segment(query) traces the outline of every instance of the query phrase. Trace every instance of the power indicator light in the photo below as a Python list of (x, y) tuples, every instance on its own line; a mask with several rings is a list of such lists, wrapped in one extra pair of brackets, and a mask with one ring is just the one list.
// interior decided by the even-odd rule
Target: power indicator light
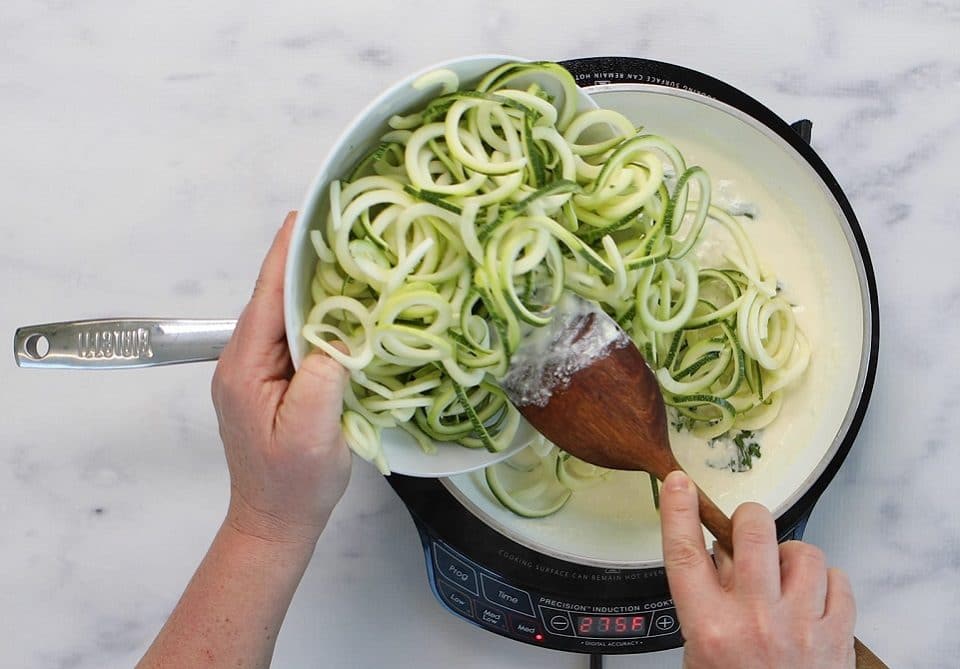
[(541, 641), (545, 638), (544, 637), (541, 633), (538, 633), (534, 635), (534, 639), (537, 641)]

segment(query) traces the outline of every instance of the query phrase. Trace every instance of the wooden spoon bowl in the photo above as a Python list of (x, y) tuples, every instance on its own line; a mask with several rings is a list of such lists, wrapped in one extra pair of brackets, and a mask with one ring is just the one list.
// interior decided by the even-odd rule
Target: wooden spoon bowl
[[(682, 469), (671, 451), (664, 403), (658, 382), (640, 352), (614, 321), (595, 304), (576, 299), (565, 304), (571, 317), (553, 320), (560, 325), (546, 335), (555, 341), (554, 350), (565, 350), (576, 356), (580, 344), (590, 341), (588, 348), (595, 352), (592, 358), (581, 366), (566, 360), (558, 366), (564, 369), (562, 382), (548, 388), (552, 380), (561, 381), (560, 376), (547, 366), (539, 377), (539, 389), (549, 394), (545, 401), (525, 402), (523, 390), (512, 379), (529, 378), (529, 367), (509, 373), (502, 384), (518, 409), (531, 425), (561, 449), (595, 465), (613, 469), (646, 471), (662, 481), (670, 472)], [(731, 520), (698, 488), (701, 519), (720, 544), (732, 554)]]

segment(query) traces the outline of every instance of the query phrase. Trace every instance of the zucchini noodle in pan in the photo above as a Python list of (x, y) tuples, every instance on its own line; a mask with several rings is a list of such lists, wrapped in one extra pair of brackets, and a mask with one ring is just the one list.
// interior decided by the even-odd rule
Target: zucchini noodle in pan
[[(449, 444), (500, 451), (512, 443), (522, 420), (497, 384), (520, 341), (522, 328), (544, 326), (565, 290), (596, 301), (627, 331), (655, 372), (676, 429), (688, 429), (705, 440), (735, 440), (743, 456), (730, 468), (745, 469), (759, 452), (752, 435), (777, 418), (784, 390), (805, 371), (811, 352), (774, 275), (763, 269), (738, 217), (711, 203), (710, 175), (686, 160), (666, 138), (644, 133), (618, 112), (601, 109), (577, 113), (575, 80), (561, 66), (551, 63), (510, 63), (491, 70), (472, 88), (461, 88), (456, 75), (444, 69), (424, 76), (414, 85), (440, 89), (438, 95), (418, 112), (392, 118), (378, 145), (342, 180), (329, 184), (329, 209), (321, 229), (309, 233), (318, 258), (311, 288), (314, 303), (303, 329), (303, 337), (351, 370), (342, 421), (346, 440), (355, 453), (389, 474), (380, 439), (382, 429), (399, 428), (409, 433), (426, 453)], [(576, 489), (601, 481), (605, 472), (534, 438), (532, 448), (486, 471), (491, 491), (511, 510), (531, 517), (556, 512)], [(702, 267), (695, 252), (707, 226), (719, 226), (729, 243), (721, 261)], [(555, 80), (565, 94), (559, 101), (528, 79), (530, 74)], [(523, 482), (509, 491), (501, 479), (505, 467)]]

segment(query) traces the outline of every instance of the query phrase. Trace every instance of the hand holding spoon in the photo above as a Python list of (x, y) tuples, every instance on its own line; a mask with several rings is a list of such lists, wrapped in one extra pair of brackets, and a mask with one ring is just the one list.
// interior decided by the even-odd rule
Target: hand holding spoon
[[(662, 481), (670, 472), (681, 468), (671, 450), (664, 403), (658, 382), (638, 349), (617, 323), (594, 303), (566, 293), (549, 325), (529, 331), (512, 357), (509, 369), (500, 384), (511, 401), (532, 426), (560, 448), (587, 462), (607, 468), (648, 472)], [(731, 520), (698, 488), (700, 519), (723, 548), (733, 555)], [(860, 669), (889, 669), (859, 639), (855, 639), (856, 666)]]

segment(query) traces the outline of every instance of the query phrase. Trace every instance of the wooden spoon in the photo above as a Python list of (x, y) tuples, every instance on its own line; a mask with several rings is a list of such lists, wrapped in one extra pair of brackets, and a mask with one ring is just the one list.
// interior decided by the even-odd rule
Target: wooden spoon
[[(595, 465), (613, 469), (646, 471), (662, 481), (671, 471), (682, 469), (671, 451), (665, 408), (658, 382), (639, 351), (622, 329), (594, 303), (572, 295), (565, 295), (549, 326), (528, 331), (517, 352), (512, 356), (510, 368), (500, 383), (509, 398), (531, 425), (561, 449)], [(698, 488), (701, 520), (722, 546), (732, 554), (731, 520)]]
[[(682, 469), (671, 451), (664, 402), (657, 379), (628, 335), (594, 303), (572, 295), (565, 295), (548, 326), (529, 330), (511, 360), (510, 367), (500, 382), (510, 400), (533, 427), (564, 451), (593, 464), (613, 469), (646, 471), (662, 481), (671, 471)], [(731, 521), (698, 486), (700, 519), (723, 548), (733, 555)], [(887, 669), (886, 665), (856, 638), (855, 647), (858, 669)]]

